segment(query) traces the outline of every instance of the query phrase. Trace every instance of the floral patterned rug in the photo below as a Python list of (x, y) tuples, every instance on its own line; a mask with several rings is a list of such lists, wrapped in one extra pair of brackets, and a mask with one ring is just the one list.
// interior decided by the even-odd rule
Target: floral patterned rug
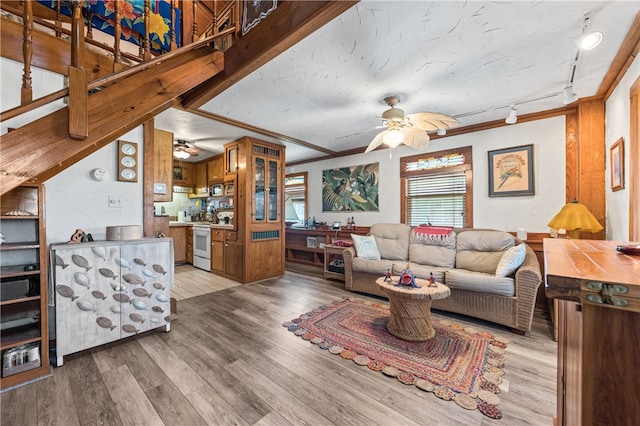
[(283, 324), (291, 332), (327, 351), (362, 366), (396, 379), (404, 385), (412, 385), (441, 399), (454, 401), (464, 409), (477, 409), (490, 418), (501, 418), (502, 414), (497, 406), (500, 402), (500, 384), (502, 380), (507, 339), (434, 316), (431, 322), (437, 335), (425, 342), (409, 342), (394, 337), (385, 328), (390, 313), (387, 305), (350, 298), (319, 307)]

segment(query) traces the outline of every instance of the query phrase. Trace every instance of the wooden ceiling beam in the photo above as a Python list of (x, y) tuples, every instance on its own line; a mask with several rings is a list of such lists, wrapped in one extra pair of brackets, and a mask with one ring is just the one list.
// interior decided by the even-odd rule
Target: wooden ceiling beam
[(225, 53), (225, 67), (224, 72), (186, 93), (182, 98), (182, 104), (187, 109), (197, 109), (222, 92), (332, 20), (356, 4), (358, 0), (346, 1), (289, 1), (280, 3), (275, 10), (246, 35), (242, 37), (229, 49)]

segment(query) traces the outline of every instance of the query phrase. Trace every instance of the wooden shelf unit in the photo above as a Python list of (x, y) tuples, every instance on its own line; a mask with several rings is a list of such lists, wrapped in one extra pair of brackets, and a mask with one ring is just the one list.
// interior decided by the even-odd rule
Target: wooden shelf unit
[[(325, 252), (324, 247), (331, 245), (334, 240), (351, 240), (351, 234), (364, 235), (368, 234), (370, 227), (358, 227), (354, 230), (347, 230), (344, 226), (337, 232), (326, 226), (315, 229), (297, 228), (286, 228), (285, 233), (286, 237), (285, 244), (285, 257), (287, 261), (325, 268)], [(307, 245), (307, 237), (316, 238), (317, 246), (311, 247)]]
[(331, 262), (337, 259), (343, 259), (342, 253), (345, 248), (346, 247), (330, 245), (325, 245), (324, 250), (324, 278), (331, 279), (336, 279), (345, 282), (344, 266), (344, 262), (342, 265), (342, 273), (336, 270), (332, 270)]
[[(0, 351), (2, 351), (3, 370), (0, 388), (5, 389), (48, 375), (50, 371), (49, 361), (47, 269), (48, 263), (45, 226), (42, 215), (44, 210), (44, 187), (40, 185), (18, 187), (0, 196), (0, 227), (6, 240), (0, 247), (0, 284), (3, 293), (18, 282), (28, 280), (28, 291), (27, 295), (8, 298), (0, 302), (0, 316), (3, 322), (15, 319), (37, 318), (37, 321), (5, 329), (1, 333)], [(4, 356), (7, 350), (36, 342), (39, 346), (40, 365), (5, 377), (4, 364)], [(30, 214), (13, 215), (12, 212), (25, 212)]]

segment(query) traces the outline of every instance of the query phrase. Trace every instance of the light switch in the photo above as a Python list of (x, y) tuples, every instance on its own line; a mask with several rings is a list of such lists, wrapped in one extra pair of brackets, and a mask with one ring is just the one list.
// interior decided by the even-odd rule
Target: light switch
[(119, 195), (108, 195), (108, 207), (111, 208), (122, 208), (123, 206), (122, 201), (122, 197)]
[(154, 183), (154, 194), (166, 194), (167, 192), (167, 185), (164, 183)]

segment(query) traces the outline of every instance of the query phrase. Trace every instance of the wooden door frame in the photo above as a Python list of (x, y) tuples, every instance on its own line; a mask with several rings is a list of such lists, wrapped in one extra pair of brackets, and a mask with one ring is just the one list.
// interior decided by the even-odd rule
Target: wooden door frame
[(630, 121), (629, 154), (629, 217), (629, 241), (640, 241), (640, 184), (638, 181), (640, 177), (640, 77), (638, 77), (630, 88)]

